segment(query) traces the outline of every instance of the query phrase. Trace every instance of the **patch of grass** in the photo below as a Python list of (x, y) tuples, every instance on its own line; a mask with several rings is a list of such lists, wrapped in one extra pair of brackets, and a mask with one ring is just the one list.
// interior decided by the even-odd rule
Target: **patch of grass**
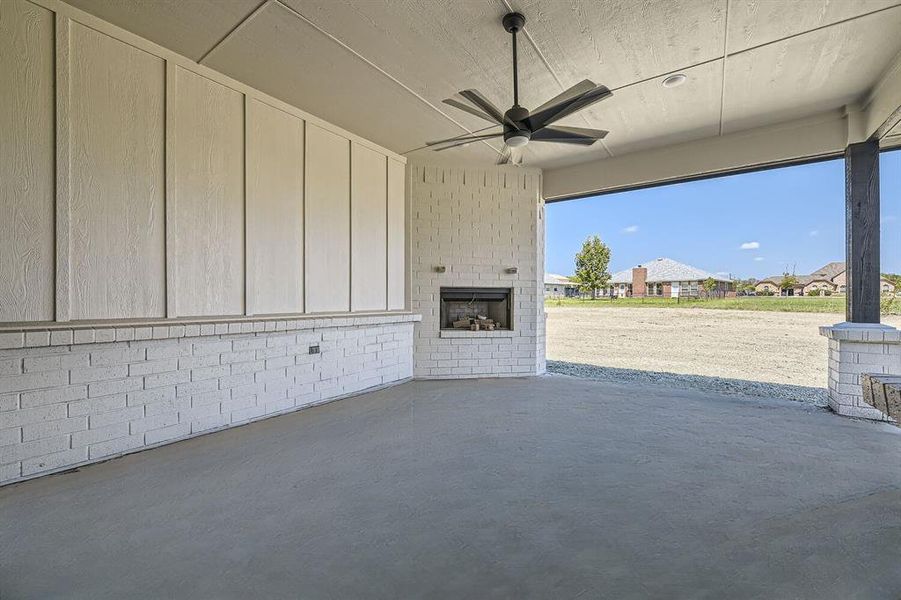
[[(634, 298), (600, 299), (596, 300), (572, 298), (558, 299), (547, 299), (546, 306), (598, 308), (627, 307), (675, 308), (697, 308), (721, 310), (764, 311), (818, 313), (843, 313), (845, 309), (845, 300), (844, 296), (818, 297), (774, 297), (748, 297), (701, 299), (644, 298)], [(901, 314), (901, 302), (895, 301), (883, 304), (884, 314)]]

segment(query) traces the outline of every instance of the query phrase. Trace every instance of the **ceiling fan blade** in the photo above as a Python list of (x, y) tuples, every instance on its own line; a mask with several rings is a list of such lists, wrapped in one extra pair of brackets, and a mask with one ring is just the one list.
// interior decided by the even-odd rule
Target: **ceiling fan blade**
[(565, 139), (576, 139), (597, 140), (604, 139), (609, 132), (604, 130), (586, 128), (562, 126), (549, 126), (539, 130), (532, 135), (531, 139), (536, 140)]
[[(578, 131), (582, 128), (566, 128), (548, 127), (540, 130), (532, 134), (531, 142), (543, 142), (562, 143), (589, 146), (602, 139), (603, 135), (584, 135)], [(606, 132), (595, 130), (583, 130), (602, 134), (606, 134)], [(569, 129), (577, 130), (575, 131), (569, 131)]]
[(587, 78), (559, 94), (538, 107), (529, 112), (533, 114), (538, 113), (550, 107), (580, 96), (598, 86)]
[[(502, 136), (501, 132), (496, 134), (491, 134), (479, 136), (475, 136), (468, 138), (464, 138), (457, 140), (445, 140), (445, 142), (453, 142), (448, 145), (438, 148), (433, 148), (434, 151), (441, 151), (460, 146), (469, 144), (474, 142)], [(444, 142), (436, 142), (439, 144)]]
[(499, 123), (505, 123), (505, 118), (502, 112), (492, 103), (479, 92), (473, 89), (469, 89), (459, 92), (461, 96), (468, 100), (477, 107), (481, 109)]
[(454, 137), (441, 140), (426, 142), (426, 146), (431, 146), (458, 141), (470, 141), (490, 138), (502, 135), (502, 132), (495, 132), (497, 133), (483, 134), (471, 134), (469, 133)]
[(599, 101), (611, 96), (613, 94), (606, 86), (600, 85), (577, 97), (562, 102), (530, 115), (526, 121), (531, 130), (534, 132), (554, 122), (578, 111)]
[(490, 122), (497, 125), (497, 120), (491, 116), (484, 112), (476, 109), (455, 99), (452, 98), (443, 100), (444, 103), (448, 105), (464, 111)]
[(550, 143), (554, 143), (569, 144), (585, 146), (592, 146), (597, 140), (589, 138), (559, 138), (537, 139), (533, 138), (533, 142)]

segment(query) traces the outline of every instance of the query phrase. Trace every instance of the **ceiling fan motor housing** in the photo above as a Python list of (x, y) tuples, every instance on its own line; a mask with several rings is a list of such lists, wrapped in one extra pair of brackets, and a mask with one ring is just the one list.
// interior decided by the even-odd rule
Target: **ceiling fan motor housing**
[(504, 126), (504, 139), (507, 144), (513, 147), (517, 147), (524, 146), (531, 138), (532, 133), (525, 122), (529, 115), (529, 111), (521, 106), (515, 105), (504, 114), (505, 119)]

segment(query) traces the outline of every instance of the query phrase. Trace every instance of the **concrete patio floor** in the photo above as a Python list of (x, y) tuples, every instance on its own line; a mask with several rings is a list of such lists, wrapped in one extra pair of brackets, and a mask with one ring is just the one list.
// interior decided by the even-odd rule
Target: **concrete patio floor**
[(901, 432), (888, 425), (849, 420), (801, 403), (602, 383), (549, 375), (534, 379), (415, 382), (57, 475), (0, 489), (0, 598), (560, 598), (898, 598), (901, 594)]

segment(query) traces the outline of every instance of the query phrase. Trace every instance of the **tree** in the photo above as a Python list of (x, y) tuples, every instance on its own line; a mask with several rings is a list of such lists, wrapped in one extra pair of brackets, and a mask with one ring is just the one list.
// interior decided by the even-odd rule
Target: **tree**
[(792, 289), (798, 285), (798, 280), (796, 276), (786, 273), (785, 273), (780, 283), (780, 287), (783, 291)]
[(732, 281), (735, 292), (739, 295), (743, 295), (747, 293), (755, 290), (756, 279), (752, 278), (744, 279), (737, 278)]
[(705, 291), (705, 295), (709, 298), (711, 294), (717, 287), (717, 281), (713, 277), (709, 277), (701, 283), (701, 288)]
[(581, 251), (575, 257), (575, 279), (579, 284), (582, 291), (590, 291), (593, 299), (597, 299), (597, 291), (608, 284), (610, 275), (607, 271), (611, 255), (609, 247), (601, 241), (599, 237), (595, 235), (587, 238), (583, 243)]
[(736, 280), (735, 285), (736, 292), (743, 295), (751, 292), (755, 292), (756, 288), (757, 280), (754, 278), (750, 278), (743, 280)]

